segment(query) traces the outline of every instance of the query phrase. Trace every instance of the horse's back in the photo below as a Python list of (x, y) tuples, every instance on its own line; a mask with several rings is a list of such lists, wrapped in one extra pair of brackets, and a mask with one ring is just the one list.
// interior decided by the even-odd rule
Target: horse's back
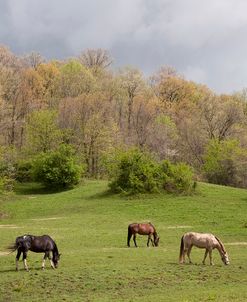
[(137, 233), (141, 235), (147, 235), (151, 234), (155, 232), (154, 226), (150, 223), (134, 223), (130, 224), (128, 228), (133, 232), (131, 233)]
[(203, 248), (208, 245), (212, 245), (216, 243), (216, 240), (214, 235), (210, 233), (203, 233), (191, 232), (187, 232), (189, 233), (185, 233), (183, 237), (184, 242), (188, 244), (192, 244), (200, 248), (200, 247)]

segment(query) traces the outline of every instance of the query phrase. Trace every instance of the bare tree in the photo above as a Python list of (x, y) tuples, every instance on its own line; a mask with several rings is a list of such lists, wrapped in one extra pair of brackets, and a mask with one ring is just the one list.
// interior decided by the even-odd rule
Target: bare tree
[(98, 49), (88, 49), (84, 51), (79, 55), (79, 59), (81, 63), (89, 68), (96, 69), (100, 68), (105, 69), (111, 65), (113, 61), (109, 52), (106, 50), (100, 48)]

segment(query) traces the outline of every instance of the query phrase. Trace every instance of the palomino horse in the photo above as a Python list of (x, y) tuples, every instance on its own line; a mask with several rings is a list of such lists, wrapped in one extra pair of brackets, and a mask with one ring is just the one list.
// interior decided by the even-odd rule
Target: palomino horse
[(195, 246), (199, 248), (204, 248), (206, 249), (204, 257), (202, 263), (205, 264), (205, 260), (209, 252), (210, 264), (211, 265), (213, 265), (212, 258), (212, 250), (216, 248), (219, 252), (221, 259), (225, 265), (229, 265), (229, 260), (228, 255), (225, 249), (223, 243), (220, 241), (221, 240), (212, 234), (209, 234), (192, 232), (188, 232), (183, 235), (181, 239), (180, 252), (179, 262), (181, 263), (185, 263), (185, 253), (187, 254), (189, 261), (189, 263), (193, 263), (191, 261), (190, 255), (192, 247)]
[[(29, 235), (25, 235), (16, 238), (15, 244), (14, 244), (8, 248), (13, 251), (17, 250), (16, 261), (16, 269), (18, 272), (18, 262), (21, 255), (21, 253), (23, 253), (23, 257), (24, 267), (26, 271), (28, 271), (27, 260), (26, 261), (27, 255), (28, 250), (38, 253), (44, 253), (44, 256), (42, 264), (42, 269), (46, 268), (45, 267), (45, 261), (48, 257), (49, 258), (51, 265), (52, 268), (57, 268), (60, 257), (57, 246), (53, 239), (49, 236), (48, 235), (38, 236)], [(52, 259), (50, 254), (52, 251)]]
[[(159, 240), (159, 238), (156, 231), (154, 226), (149, 222), (150, 223), (133, 223), (128, 226), (128, 233), (127, 244), (129, 248), (130, 246), (130, 240), (133, 234), (133, 240), (136, 247), (137, 247), (136, 240), (136, 235), (137, 233), (141, 235), (148, 235), (147, 247), (148, 246), (149, 246), (150, 239), (151, 241), (153, 246), (158, 246)], [(153, 235), (153, 240), (152, 238)]]

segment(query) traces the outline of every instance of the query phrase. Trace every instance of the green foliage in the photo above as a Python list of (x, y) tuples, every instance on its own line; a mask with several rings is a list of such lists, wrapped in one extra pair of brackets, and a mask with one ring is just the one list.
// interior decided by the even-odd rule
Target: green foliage
[(136, 193), (153, 192), (157, 191), (160, 185), (159, 178), (159, 166), (151, 157), (148, 153), (141, 152), (137, 149), (133, 149), (124, 152), (120, 152), (115, 156), (115, 161), (111, 167), (111, 176), (115, 175), (109, 185), (112, 191), (117, 192), (127, 192), (132, 194)]
[(76, 158), (74, 154), (73, 149), (68, 145), (61, 145), (57, 150), (39, 154), (33, 163), (33, 171), (34, 179), (38, 181), (43, 183), (46, 187), (60, 187), (65, 188), (72, 187), (78, 183), (81, 177), (83, 170), (83, 166), (76, 163)]
[(66, 64), (62, 65), (60, 77), (58, 83), (57, 82), (58, 86), (59, 93), (61, 97), (76, 97), (84, 93), (88, 93), (92, 88), (95, 83), (95, 80), (92, 74), (88, 68), (87, 68), (78, 61), (76, 60), (69, 60)]
[(247, 158), (247, 151), (240, 147), (238, 140), (229, 140), (225, 141), (211, 140), (208, 145), (204, 158), (205, 162), (203, 168), (206, 176), (209, 182), (223, 185), (244, 186), (246, 185), (245, 181), (247, 174), (247, 166), (246, 162)]
[(157, 192), (163, 189), (168, 192), (190, 194), (195, 188), (195, 182), (193, 182), (193, 171), (189, 166), (183, 163), (173, 164), (168, 161), (164, 161), (160, 163), (153, 159), (151, 155), (145, 152), (143, 152), (137, 149), (132, 149), (128, 151), (118, 153), (113, 162), (108, 166), (111, 171), (112, 179), (109, 186), (113, 192), (127, 192), (131, 194), (149, 192)]
[(57, 121), (57, 114), (55, 111), (47, 110), (42, 110), (31, 113), (28, 119), (27, 126), (26, 131), (27, 129), (27, 134), (26, 147), (29, 152), (33, 153), (42, 152), (46, 152), (53, 149), (61, 142), (62, 138), (62, 131), (59, 129)]
[(161, 163), (162, 170), (164, 179), (163, 184), (164, 188), (167, 192), (176, 193), (190, 194), (194, 191), (196, 186), (196, 182), (194, 181), (193, 180), (193, 170), (189, 166), (184, 163), (171, 164), (170, 162), (166, 160)]
[(32, 160), (19, 160), (16, 166), (16, 180), (20, 182), (28, 182), (32, 181), (32, 169), (33, 165), (32, 164)]
[(12, 191), (15, 183), (16, 171), (15, 165), (17, 158), (16, 160), (17, 153), (16, 155), (16, 150), (13, 148), (1, 147), (0, 150), (0, 193), (2, 193), (6, 191)]

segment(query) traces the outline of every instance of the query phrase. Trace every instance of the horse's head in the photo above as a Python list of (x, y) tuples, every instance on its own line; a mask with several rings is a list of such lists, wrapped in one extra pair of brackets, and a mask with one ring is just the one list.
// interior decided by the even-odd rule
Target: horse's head
[(154, 245), (157, 247), (159, 243), (159, 239), (161, 239), (157, 236), (154, 241)]
[(224, 264), (227, 265), (230, 263), (229, 258), (227, 252), (222, 252), (221, 258)]
[(52, 260), (56, 269), (58, 266), (61, 254), (55, 254), (54, 256), (53, 254), (53, 259)]

